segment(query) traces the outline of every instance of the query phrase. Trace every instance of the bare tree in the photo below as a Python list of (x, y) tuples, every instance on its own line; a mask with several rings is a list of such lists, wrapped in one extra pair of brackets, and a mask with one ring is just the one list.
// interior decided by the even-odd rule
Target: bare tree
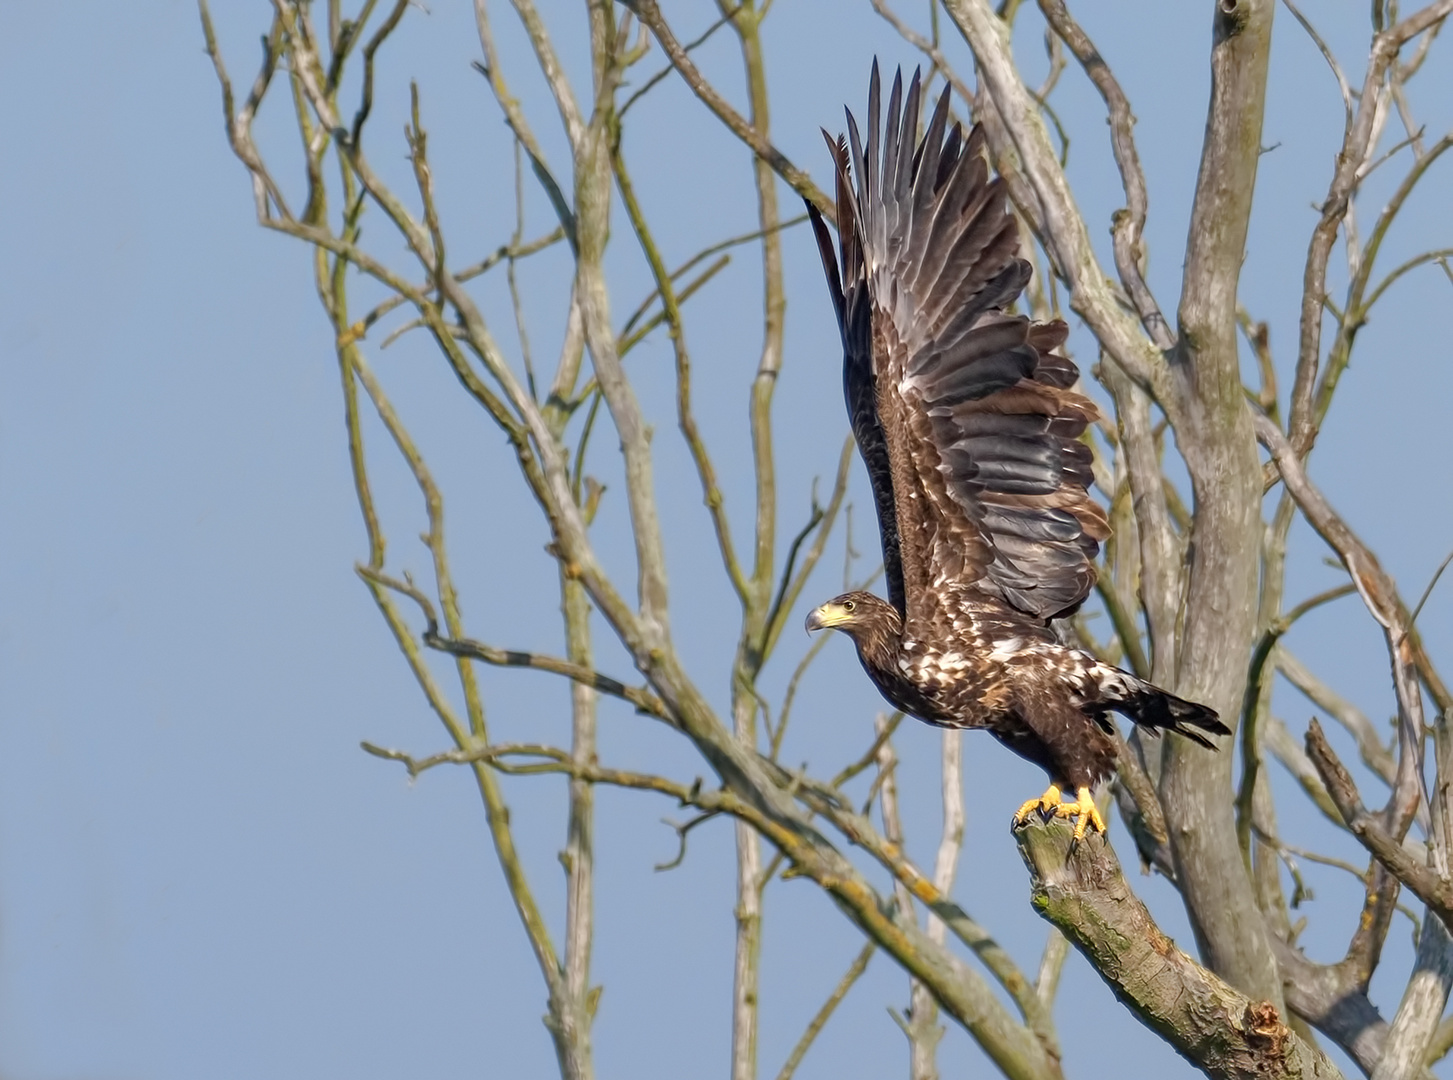
[[(865, 943), (776, 1075), (787, 1080), (879, 949), (907, 972), (910, 1076), (934, 1078), (941, 1016), (963, 1027), (1007, 1077), (1052, 1080), (1066, 1073), (1052, 1011), (1062, 963), (1073, 944), (1141, 1021), (1208, 1076), (1340, 1075), (1321, 1043), (1329, 1040), (1376, 1080), (1419, 1077), (1453, 1045), (1453, 1025), (1442, 1020), (1453, 975), (1453, 746), (1450, 695), (1415, 629), (1417, 613), (1310, 477), (1310, 456), (1369, 311), (1400, 279), (1431, 264), (1453, 279), (1445, 245), (1385, 269), (1380, 248), (1415, 187), (1453, 142), (1419, 126), (1411, 89), (1453, 4), (1439, 0), (1408, 13), (1376, 0), (1361, 88), (1291, 0), (1282, 32), (1308, 34), (1325, 56), (1345, 107), (1345, 130), (1307, 246), (1293, 382), (1284, 402), (1266, 326), (1242, 304), (1238, 287), (1261, 148), (1274, 0), (1221, 0), (1209, 5), (1211, 95), (1174, 322), (1146, 280), (1147, 189), (1122, 84), (1063, 0), (1038, 0), (1050, 65), (1044, 85), (1026, 83), (1011, 45), (1018, 0), (942, 0), (921, 30), (883, 0), (871, 5), (925, 59), (928, 87), (948, 83), (986, 133), (1038, 272), (1026, 302), (1040, 319), (1072, 312), (1093, 334), (1098, 385), (1115, 418), (1095, 430), (1097, 481), (1118, 532), (1105, 552), (1096, 603), (1112, 633), (1101, 641), (1082, 615), (1069, 628), (1086, 648), (1221, 712), (1236, 736), (1214, 757), (1179, 742), (1123, 741), (1114, 798), (1141, 860), (1175, 885), (1195, 933), (1196, 958), (1171, 943), (1127, 883), (1114, 850), (1097, 836), (1072, 847), (1068, 825), (1038, 823), (1017, 832), (1036, 909), (1052, 924), (1038, 972), (1024, 970), (952, 896), (963, 827), (959, 735), (946, 732), (942, 750), (943, 830), (931, 870), (906, 856), (896, 780), (898, 715), (882, 717), (858, 759), (820, 776), (779, 760), (800, 680), (821, 645), (783, 656), (782, 635), (844, 519), (853, 448), (821, 464), (834, 483), (800, 525), (780, 522), (773, 398), (784, 356), (783, 232), (802, 221), (781, 207), (782, 186), (827, 212), (832, 201), (774, 145), (763, 43), (771, 0), (718, 1), (714, 22), (684, 41), (655, 0), (587, 0), (590, 71), (570, 72), (533, 0), (510, 0), (553, 101), (553, 113), (530, 114), (510, 83), (525, 59), (500, 56), (486, 0), (474, 0), (483, 78), (515, 140), (515, 232), (482, 260), (460, 260), (439, 209), (419, 88), (411, 89), (407, 191), (389, 185), (364, 143), (376, 95), (376, 64), (411, 5), (274, 0), (259, 72), (242, 95), (233, 89), (204, 1), (202, 24), (221, 87), (227, 138), (250, 178), (258, 224), (304, 242), (337, 344), (350, 458), (368, 549), (357, 570), (453, 747), (428, 757), (364, 744), (416, 774), (446, 763), (472, 772), (506, 883), (545, 984), (549, 1029), (564, 1077), (593, 1076), (594, 794), (601, 784), (655, 794), (689, 811), (679, 838), (712, 817), (734, 820), (736, 938), (731, 1022), (732, 1080), (757, 1078), (763, 893), (780, 874), (811, 880), (861, 932)], [(564, 648), (554, 656), (476, 640), (463, 619), (444, 529), (445, 494), (366, 354), (413, 330), (425, 331), (467, 398), (504, 434), (505, 453), (547, 524), (557, 587)], [(669, 266), (634, 183), (624, 135), (636, 103), (667, 79), (683, 79), (711, 117), (749, 148), (757, 227)], [(712, 447), (696, 421), (685, 305), (741, 246), (761, 258), (761, 351), (745, 386), (752, 460), (750, 525), (729, 518)], [(718, 585), (740, 616), (724, 708), (704, 689), (720, 672), (692, 670), (672, 631), (663, 518), (654, 469), (680, 446), (691, 462), (715, 539)], [(1282, 644), (1292, 624), (1354, 590), (1386, 639), (1398, 723), (1392, 741)], [(1114, 274), (1103, 268), (1064, 172), (1068, 137), (1051, 102), (1062, 71), (1077, 63), (1103, 98), (1125, 205), (1112, 216)], [(501, 778), (540, 773), (567, 777), (564, 917), (548, 916), (518, 852)], [(570, 744), (500, 742), (490, 735), (476, 665), (531, 667), (572, 683)], [(1298, 858), (1345, 866), (1365, 897), (1340, 961), (1316, 963), (1297, 948)], [(618, 700), (695, 747), (712, 782), (599, 761), (595, 731), (601, 698)], [(416, 581), (391, 556), (364, 435), (377, 418), (422, 496), (429, 575)], [(569, 250), (561, 350), (550, 369), (531, 356), (517, 267), (546, 249)], [(624, 362), (634, 346), (659, 331), (671, 340), (679, 445), (658, 443)], [(1423, 905), (1415, 966), (1388, 1020), (1368, 994), (1403, 888)], [(1292, 604), (1284, 599), (1289, 529), (1301, 516), (1345, 568), (1345, 584)], [(1290, 845), (1277, 829), (1277, 799), (1306, 799), (1365, 850), (1366, 869)], [(607, 442), (623, 484), (635, 581), (607, 572), (595, 523)], [(1276, 672), (1356, 742), (1360, 782), (1313, 719), (1303, 737), (1270, 710)], [(610, 243), (638, 249), (655, 289), (624, 321), (614, 315), (605, 258)], [(692, 55), (713, 34), (736, 35), (745, 105), (736, 107)], [(253, 137), (258, 111), (272, 101), (298, 136), (285, 167)], [(505, 347), (481, 306), (482, 278), (503, 269), (516, 323)], [(1367, 176), (1396, 168), (1401, 178), (1364, 235), (1358, 226)], [(525, 229), (525, 174), (554, 209), (548, 228)], [(770, 701), (760, 678), (770, 661), (796, 666), (781, 701)], [(637, 669), (630, 678), (600, 670), (598, 635)], [(548, 160), (539, 124), (559, 125), (569, 160)], [(972, 84), (954, 67), (950, 29), (972, 53)], [(1329, 291), (1329, 265), (1339, 246), (1346, 260), (1346, 292)], [(384, 297), (362, 311), (350, 298), (361, 279)], [(1273, 791), (1268, 756), (1297, 782)], [(1243, 343), (1262, 381), (1243, 385)]]

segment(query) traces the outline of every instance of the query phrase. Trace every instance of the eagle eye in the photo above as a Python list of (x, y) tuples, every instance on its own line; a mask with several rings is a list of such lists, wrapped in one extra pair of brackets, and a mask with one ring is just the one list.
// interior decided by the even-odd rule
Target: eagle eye
[(855, 609), (855, 601), (851, 600), (845, 601), (843, 606), (846, 611), (851, 612)]

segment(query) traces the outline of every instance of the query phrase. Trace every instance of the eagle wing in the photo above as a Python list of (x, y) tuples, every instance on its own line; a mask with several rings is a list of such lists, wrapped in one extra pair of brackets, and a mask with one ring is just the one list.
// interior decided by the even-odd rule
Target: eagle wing
[(905, 637), (925, 630), (962, 601), (964, 588), (999, 599), (1038, 621), (1069, 613), (1082, 602), (1095, 582), (1094, 557), (1110, 530), (1103, 510), (1089, 495), (1091, 456), (1080, 436), (1099, 415), (1094, 403), (1071, 389), (1079, 373), (1073, 362), (1052, 352), (1068, 335), (1063, 323), (1036, 324), (1004, 310), (1020, 296), (1032, 270), (1018, 255), (1018, 228), (1006, 205), (1002, 178), (990, 179), (978, 126), (964, 139), (958, 124), (948, 131), (948, 90), (940, 99), (920, 144), (913, 148), (920, 96), (916, 72), (904, 100), (900, 75), (894, 79), (880, 151), (879, 75), (873, 65), (865, 151), (852, 113), (847, 113), (850, 143), (828, 141), (836, 165), (841, 272), (821, 217), (812, 218), (843, 334), (845, 392), (852, 426), (873, 485), (891, 600), (905, 617)]

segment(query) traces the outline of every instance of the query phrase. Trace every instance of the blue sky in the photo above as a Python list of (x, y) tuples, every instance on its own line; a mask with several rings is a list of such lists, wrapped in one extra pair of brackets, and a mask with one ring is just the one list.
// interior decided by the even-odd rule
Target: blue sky
[[(410, 784), (400, 768), (360, 753), (360, 739), (426, 753), (446, 745), (352, 567), (366, 550), (347, 469), (336, 361), (302, 246), (257, 228), (245, 175), (224, 144), (218, 91), (190, 2), (16, 5), (0, 43), (0, 196), (0, 755), (0, 1075), (9, 1080), (246, 1077), (550, 1076), (541, 981), (512, 912), (468, 776), (439, 769)], [(731, 952), (731, 837), (723, 822), (695, 830), (684, 866), (667, 874), (651, 868), (676, 852), (669, 803), (601, 791), (597, 1053), (599, 1075), (716, 1076), (726, 1071)], [(1313, 462), (1313, 475), (1414, 598), (1453, 543), (1446, 405), (1452, 389), (1449, 282), (1431, 268), (1393, 289), (1366, 329)], [(416, 334), (381, 352), (376, 334), (366, 351), (440, 475), (469, 633), (505, 647), (559, 649), (546, 535), (500, 443)], [(506, 240), (513, 226), (511, 144), (471, 60), (479, 53), (467, 4), (412, 9), (381, 63), (368, 145), (380, 171), (404, 188), (407, 80), (418, 78), (451, 249), (468, 262)], [(1078, 12), (1131, 94), (1151, 193), (1151, 280), (1165, 309), (1174, 304), (1205, 110), (1210, 6), (1141, 2)], [(1241, 299), (1270, 329), (1287, 387), (1303, 257), (1340, 135), (1341, 106), (1325, 64), (1283, 8), (1277, 13), (1263, 159)], [(669, 264), (754, 225), (747, 155), (672, 78), (634, 116), (625, 151)], [(818, 127), (839, 128), (843, 102), (859, 107), (871, 58), (912, 65), (916, 59), (865, 6), (778, 0), (765, 34), (778, 146), (825, 181)], [(688, 458), (674, 428), (669, 344), (658, 334), (628, 361), (651, 419), (670, 554), (673, 623), (690, 669), (716, 702), (724, 701), (733, 618)], [(828, 484), (843, 434), (836, 336), (810, 237), (788, 233), (789, 339), (777, 407), (784, 535), (805, 515), (814, 476)], [(743, 416), (757, 349), (758, 278), (747, 248), (687, 308), (699, 406), (740, 529), (750, 494)], [(1006, 822), (1042, 779), (984, 738), (966, 745), (969, 835), (957, 897), (1032, 970), (1044, 938)], [(859, 946), (856, 934), (811, 885), (786, 882), (767, 893), (761, 1069), (770, 1076)], [(1142, 1076), (1188, 1075), (1190, 1069), (1137, 1025), (1084, 963), (1071, 958), (1057, 1011), (1071, 1076)], [(786, 756), (827, 772), (859, 752), (879, 704), (843, 641), (831, 645), (804, 685)], [(804, 1063), (799, 1076), (880, 1075), (903, 1068), (903, 1043), (884, 1007), (906, 1004), (906, 979), (880, 955)], [(1378, 720), (1393, 709), (1382, 642), (1354, 598), (1294, 631), (1296, 652)], [(1069, 174), (1101, 248), (1119, 198), (1098, 98), (1071, 70), (1056, 101), (1073, 136)], [(530, 875), (557, 929), (564, 900), (556, 855), (564, 836), (559, 783), (523, 778), (505, 785)], [(541, 674), (482, 673), (495, 736), (562, 741), (569, 727), (564, 689)], [(602, 760), (691, 778), (705, 767), (668, 733), (614, 705), (602, 707)], [(899, 737), (911, 849), (924, 856), (936, 837), (935, 732), (910, 724)], [(406, 476), (370, 430), (395, 567), (423, 570), (420, 509)], [(558, 125), (506, 5), (493, 12), (507, 69), (557, 170), (567, 161)], [(1436, 167), (1390, 239), (1386, 265), (1449, 241), (1447, 165)], [(555, 251), (521, 270), (536, 358), (551, 358), (559, 342), (564, 257)], [(1350, 931), (1357, 901), (1332, 870), (1311, 869), (1309, 952), (1327, 960)], [(267, 6), (217, 3), (218, 31), (235, 81), (251, 81)], [(648, 277), (623, 216), (617, 217), (609, 264), (617, 322), (647, 293)], [(1453, 78), (1440, 40), (1412, 100), (1433, 137), (1449, 125)], [(1344, 4), (1306, 6), (1358, 82), (1367, 31)], [(1340, 581), (1316, 538), (1298, 527), (1287, 596), (1295, 600)], [(299, 178), (281, 96), (261, 120), (260, 140), (291, 192)], [(1292, 793), (1284, 799), (1283, 834), (1357, 859)], [(624, 570), (630, 555), (617, 483), (595, 529), (606, 563)], [(1405, 922), (1396, 925), (1374, 990), (1393, 1008), (1410, 960)], [(734, 101), (743, 95), (735, 46), (723, 33), (699, 59)], [(545, 3), (572, 74), (584, 69), (577, 7)], [(1164, 882), (1135, 879), (1163, 926), (1190, 947), (1185, 920)], [(1437, 592), (1419, 620), (1436, 659), (1453, 645), (1450, 601)], [(968, 1037), (951, 1027), (940, 1052), (946, 1076), (987, 1069)], [(503, 278), (485, 278), (475, 294), (512, 349)], [(777, 696), (807, 642), (791, 633), (764, 681)], [(834, 545), (804, 601), (838, 592), (842, 547)], [(705, 28), (713, 9), (701, 2), (669, 12), (683, 38)], [(1281, 686), (1277, 709), (1298, 732), (1312, 709)], [(1019, 38), (1028, 71), (1043, 69), (1032, 11)], [(398, 265), (403, 246), (375, 219), (366, 238)], [(527, 235), (553, 225), (543, 197), (528, 192)], [(1369, 216), (1396, 178), (1391, 167), (1370, 182)], [(601, 667), (629, 675), (618, 651), (601, 641)], [(612, 482), (611, 440), (598, 440), (598, 474)], [(1071, 343), (1083, 366), (1095, 355), (1079, 329)]]

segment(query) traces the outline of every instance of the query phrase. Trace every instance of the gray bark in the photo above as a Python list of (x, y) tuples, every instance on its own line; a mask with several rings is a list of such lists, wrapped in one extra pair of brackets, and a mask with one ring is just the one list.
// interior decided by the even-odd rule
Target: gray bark
[[(1195, 508), (1178, 692), (1214, 707), (1233, 728), (1246, 681), (1246, 664), (1256, 633), (1256, 606), (1262, 482), (1256, 442), (1240, 376), (1236, 332), (1236, 297), (1259, 156), (1273, 9), (1272, 0), (1221, 0), (1215, 5), (1211, 102), (1192, 217), (1171, 378), (1180, 401), (1175, 432), (1191, 476)], [(1231, 801), (1232, 753), (1210, 755), (1187, 741), (1166, 739), (1162, 795), (1177, 873), (1203, 959), (1215, 971), (1245, 993), (1283, 1008), (1281, 984), (1268, 936), (1236, 840)]]

